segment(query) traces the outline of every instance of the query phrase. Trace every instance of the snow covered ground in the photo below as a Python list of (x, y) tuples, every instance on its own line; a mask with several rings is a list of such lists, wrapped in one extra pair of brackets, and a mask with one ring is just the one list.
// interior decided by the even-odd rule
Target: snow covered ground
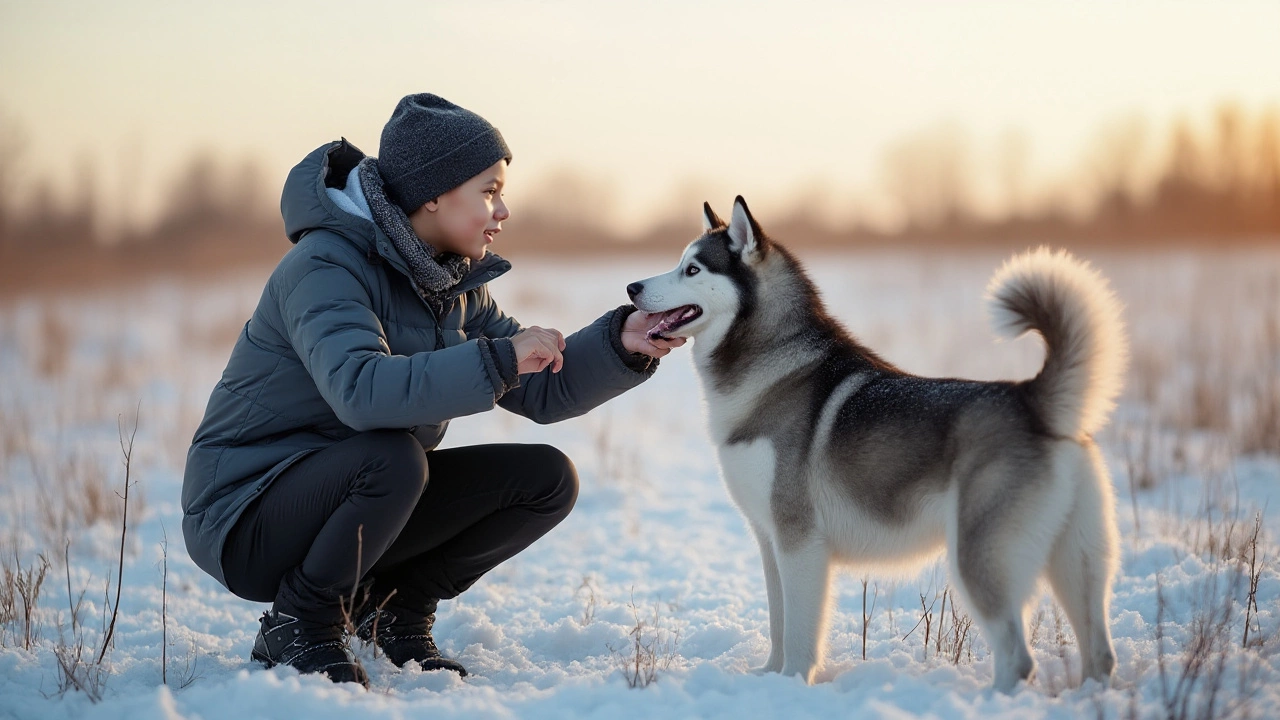
[[(0, 600), (0, 718), (383, 717), (711, 718), (859, 716), (884, 718), (1280, 717), (1280, 507), (1280, 453), (1240, 451), (1257, 445), (1280, 368), (1280, 324), (1280, 254), (1251, 253), (1094, 257), (1127, 305), (1135, 359), (1124, 401), (1101, 440), (1114, 476), (1124, 555), (1110, 614), (1119, 662), (1112, 688), (1078, 687), (1079, 660), (1069, 628), (1046, 594), (1030, 615), (1038, 678), (1011, 697), (989, 693), (993, 663), (986, 643), (951, 601), (941, 563), (899, 578), (850, 569), (835, 582), (828, 659), (816, 685), (746, 672), (767, 654), (767, 611), (757, 548), (723, 489), (704, 429), (699, 388), (686, 351), (674, 352), (651, 382), (582, 418), (543, 428), (501, 411), (455, 422), (445, 446), (501, 441), (552, 442), (576, 460), (582, 484), (578, 507), (562, 525), (456, 600), (442, 604), (436, 631), (440, 646), (471, 669), (470, 677), (397, 669), (367, 648), (358, 650), (372, 676), (372, 690), (255, 666), (247, 658), (263, 605), (238, 600), (193, 566), (182, 547), (179, 499), (183, 456), (233, 339), (257, 299), (265, 272), (189, 286), (160, 279), (110, 293), (21, 298), (0, 305), (0, 555), (10, 576), (50, 563), (29, 624), (21, 597)], [(884, 253), (807, 257), (834, 314), (883, 356), (916, 373), (992, 379), (1029, 376), (1042, 359), (1037, 342), (995, 343), (985, 316), (981, 292), (1001, 258), (990, 253), (933, 257)], [(599, 262), (525, 261), (492, 288), (499, 301), (522, 321), (573, 330), (624, 300), (625, 283), (665, 270), (674, 257)], [(119, 616), (102, 664), (95, 663), (116, 581), (124, 472), (118, 423), (127, 435), (140, 412), (130, 471), (132, 481)], [(58, 655), (74, 651), (77, 635), (85, 645), (80, 689), (65, 690)], [(1262, 514), (1254, 573), (1248, 565), (1255, 518)], [(1248, 606), (1251, 574), (1256, 576), (1256, 610)], [(70, 608), (82, 596), (74, 634)]]

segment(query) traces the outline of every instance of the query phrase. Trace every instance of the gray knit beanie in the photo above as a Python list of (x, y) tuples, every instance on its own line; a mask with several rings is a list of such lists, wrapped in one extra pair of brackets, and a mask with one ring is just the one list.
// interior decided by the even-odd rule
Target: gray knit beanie
[(388, 197), (409, 215), (425, 203), (463, 184), (500, 160), (511, 161), (512, 155), (499, 131), (480, 116), (433, 94), (422, 93), (405, 96), (401, 99), (382, 131), (378, 160), (378, 166)]

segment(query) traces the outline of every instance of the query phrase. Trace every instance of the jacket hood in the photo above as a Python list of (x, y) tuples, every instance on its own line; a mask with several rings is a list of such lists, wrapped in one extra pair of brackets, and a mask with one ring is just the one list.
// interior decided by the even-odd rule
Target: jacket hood
[[(294, 245), (309, 231), (321, 229), (331, 230), (351, 242), (367, 255), (379, 255), (405, 275), (409, 275), (407, 264), (371, 218), (363, 197), (355, 197), (359, 188), (348, 188), (348, 179), (358, 177), (352, 172), (366, 156), (363, 152), (343, 138), (317, 148), (291, 169), (285, 182), (281, 200), (281, 211), (287, 235)], [(463, 293), (510, 271), (511, 263), (489, 251), (481, 261), (472, 263), (470, 271), (451, 292), (455, 295)]]
[(286, 232), (291, 242), (297, 243), (306, 232), (319, 229), (329, 229), (349, 239), (363, 250), (371, 251), (377, 243), (377, 228), (370, 219), (357, 216), (339, 207), (326, 192), (326, 188), (345, 189), (348, 174), (366, 155), (344, 139), (318, 147), (291, 169), (285, 182), (281, 200), (281, 211)]

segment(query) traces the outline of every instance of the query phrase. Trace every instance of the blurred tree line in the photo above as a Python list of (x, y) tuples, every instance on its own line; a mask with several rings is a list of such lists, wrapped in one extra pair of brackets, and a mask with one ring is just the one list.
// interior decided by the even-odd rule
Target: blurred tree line
[[(1280, 110), (1272, 108), (1252, 116), (1237, 104), (1225, 103), (1213, 110), (1207, 129), (1197, 130), (1187, 118), (1178, 118), (1161, 139), (1140, 116), (1121, 117), (1102, 126), (1082, 156), (1079, 170), (1042, 197), (1030, 197), (1026, 180), (1029, 148), (1016, 132), (1006, 137), (982, 165), (995, 174), (1004, 211), (996, 216), (978, 211), (976, 170), (966, 137), (958, 129), (946, 126), (907, 137), (885, 153), (883, 172), (886, 188), (903, 211), (905, 226), (894, 234), (907, 239), (947, 238), (955, 242), (975, 242), (1022, 238), (1047, 237), (1083, 244), (1148, 246), (1169, 243), (1255, 243), (1280, 241)], [(862, 231), (864, 238), (878, 234)]]
[[(120, 218), (120, 208), (106, 208), (99, 176), (89, 160), (82, 160), (75, 170), (70, 192), (59, 197), (46, 177), (28, 188), (23, 202), (18, 202), (20, 161), (23, 151), (20, 131), (0, 119), (0, 156), (7, 160), (0, 164), (0, 250), (14, 255), (66, 248), (110, 247), (125, 250), (138, 246), (161, 244), (190, 245), (215, 236), (236, 246), (256, 243), (263, 231), (279, 233), (280, 221), (268, 204), (277, 191), (265, 186), (261, 169), (251, 160), (222, 164), (209, 152), (194, 153), (168, 185), (159, 217), (145, 229), (136, 228), (126, 216), (117, 227), (107, 229), (105, 219), (108, 213)], [(130, 196), (129, 180), (117, 199)]]
[(109, 208), (98, 169), (86, 158), (77, 163), (68, 192), (57, 194), (47, 176), (25, 185), (24, 142), (22, 128), (0, 116), (0, 198), (0, 291), (47, 285), (90, 284), (153, 271), (199, 272), (261, 264), (279, 259), (289, 247), (282, 239), (282, 223), (272, 204), (279, 191), (267, 187), (261, 168), (251, 160), (221, 162), (210, 152), (195, 152), (168, 183), (158, 217), (143, 228), (124, 206), (136, 199), (136, 168), (128, 157), (111, 173), (122, 180)]
[[(790, 244), (828, 247), (1058, 243), (1062, 244), (1149, 247), (1172, 244), (1275, 243), (1280, 236), (1280, 110), (1273, 108), (1250, 114), (1237, 104), (1220, 104), (1199, 127), (1183, 117), (1157, 134), (1139, 117), (1120, 118), (1101, 126), (1075, 174), (1038, 191), (1028, 182), (1030, 145), (1014, 131), (983, 153), (975, 152), (963, 130), (947, 124), (908, 135), (885, 149), (881, 170), (882, 190), (899, 209), (901, 221), (892, 231), (855, 220), (836, 225), (817, 219), (803, 200), (769, 227)], [(110, 271), (110, 267), (208, 270), (223, 266), (271, 262), (288, 249), (274, 204), (279, 191), (250, 159), (229, 163), (206, 151), (194, 154), (170, 184), (157, 220), (142, 230), (121, 222), (108, 230), (105, 209), (100, 176), (87, 160), (77, 168), (70, 194), (58, 198), (47, 178), (25, 187), (20, 184), (24, 142), (22, 128), (0, 116), (0, 230), (0, 283), (15, 283), (35, 269), (57, 265), (64, 274), (70, 261), (97, 264), (83, 275)], [(503, 249), (512, 253), (680, 247), (691, 237), (692, 197), (636, 237), (608, 224), (615, 203), (609, 186), (566, 172), (536, 182)], [(112, 170), (125, 181), (117, 197), (128, 197), (128, 167)], [(985, 181), (987, 202), (979, 199)]]
[[(833, 197), (820, 182), (794, 196), (798, 198), (766, 221), (770, 233), (791, 245), (831, 249), (866, 247), (996, 247), (1012, 250), (1043, 242), (1073, 247), (1153, 248), (1169, 246), (1280, 245), (1280, 107), (1250, 114), (1238, 104), (1222, 103), (1198, 124), (1183, 116), (1157, 131), (1139, 116), (1120, 117), (1102, 125), (1067, 174), (1045, 184), (1031, 182), (1030, 143), (1014, 130), (980, 152), (961, 128), (947, 123), (906, 135), (886, 148), (881, 159), (880, 190), (897, 211), (898, 221), (888, 228), (881, 222), (855, 217), (833, 222), (822, 215), (823, 206), (859, 207), (860, 198)], [(697, 209), (708, 194), (695, 183), (677, 184), (676, 201), (638, 236), (623, 233), (609, 223), (615, 201), (606, 178), (591, 179), (567, 170), (543, 179), (520, 206), (518, 229), (514, 224), (511, 239), (534, 250), (579, 251), (586, 249), (681, 247), (697, 232)]]

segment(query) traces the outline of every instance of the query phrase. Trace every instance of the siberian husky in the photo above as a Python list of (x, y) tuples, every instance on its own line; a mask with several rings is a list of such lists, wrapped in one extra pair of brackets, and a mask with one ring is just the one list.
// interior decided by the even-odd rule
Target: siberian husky
[(767, 588), (771, 649), (761, 671), (797, 675), (809, 684), (823, 658), (831, 569), (836, 563), (898, 564), (930, 558), (946, 547), (952, 581), (993, 649), (995, 690), (1009, 692), (1035, 672), (1025, 630), (1027, 606), (1040, 576), (1046, 577), (1077, 635), (1084, 677), (1108, 683), (1115, 661), (1108, 622), (1111, 582), (1117, 566), (1117, 537), (1110, 479), (1092, 435), (1104, 425), (1120, 387), (1127, 354), (1118, 304), (1101, 275), (1068, 254), (1041, 249), (1013, 257), (995, 274), (987, 292), (997, 328), (1011, 337), (1035, 330), (1048, 348), (1042, 370), (1032, 380), (997, 382), (925, 378), (903, 372), (861, 344), (827, 313), (812, 282), (792, 254), (764, 234), (740, 196), (726, 224), (704, 203), (704, 233), (688, 246), (675, 270), (628, 285), (627, 291), (640, 311), (664, 314), (652, 335), (693, 338), (693, 358), (706, 398), (710, 434), (717, 447), (724, 483), (759, 542)]

